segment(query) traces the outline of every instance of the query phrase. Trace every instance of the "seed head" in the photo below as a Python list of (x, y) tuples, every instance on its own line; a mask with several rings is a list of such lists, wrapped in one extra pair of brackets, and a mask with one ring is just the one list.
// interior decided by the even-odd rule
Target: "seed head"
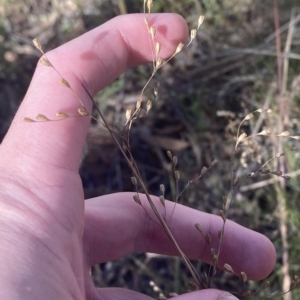
[(45, 57), (43, 57), (45, 56), (41, 57), (39, 61), (45, 66), (49, 66), (52, 67), (52, 65), (49, 60)]
[(235, 273), (232, 268), (229, 264), (225, 263), (224, 266), (224, 268), (228, 271), (232, 273)]
[(161, 202), (164, 207), (165, 205), (165, 199), (163, 195), (161, 195), (159, 196), (160, 202)]
[(137, 185), (137, 181), (136, 177), (132, 176), (134, 177), (131, 177), (131, 180), (134, 186), (136, 187)]
[(173, 292), (172, 292), (168, 294), (169, 298), (176, 297), (178, 296), (178, 294)]
[(139, 99), (136, 103), (136, 109), (139, 109), (141, 106), (142, 102), (143, 101)]
[(195, 224), (196, 229), (200, 232), (202, 232), (202, 228), (201, 228), (200, 224), (196, 223), (198, 224)]
[(247, 281), (247, 277), (246, 273), (242, 271), (241, 273), (241, 277), (244, 283), (248, 282)]
[(36, 117), (37, 120), (42, 121), (50, 121), (46, 116), (42, 114), (38, 114)]
[(190, 34), (191, 36), (191, 41), (196, 37), (197, 31), (196, 29), (192, 29)]
[(69, 115), (63, 112), (59, 112), (61, 111), (57, 112), (56, 111), (56, 116), (62, 118), (68, 118), (69, 116)]
[(158, 55), (161, 49), (161, 43), (157, 42), (155, 44), (155, 51), (156, 55)]
[(153, 40), (156, 34), (156, 28), (153, 26), (152, 25), (149, 29), (149, 32), (152, 38)]
[(36, 121), (30, 118), (25, 117), (23, 120), (25, 122), (34, 122)]
[(272, 132), (270, 129), (266, 129), (262, 131), (258, 133), (257, 134), (257, 135), (270, 136)]
[(134, 194), (136, 195), (133, 195), (133, 198), (135, 202), (141, 205), (141, 202), (138, 194)]
[(131, 109), (127, 109), (126, 112), (125, 116), (126, 118), (127, 123), (130, 119), (131, 117)]
[(209, 245), (211, 241), (211, 238), (209, 234), (206, 234), (205, 239), (206, 243)]
[(77, 110), (80, 115), (83, 116), (88, 116), (89, 114), (85, 107), (79, 107), (81, 108), (77, 108), (79, 109)]
[(281, 133), (276, 136), (288, 136), (291, 134), (287, 131), (285, 131)]
[(247, 134), (246, 133), (242, 133), (239, 137), (237, 141), (237, 144), (241, 143), (247, 136)]
[(198, 24), (197, 28), (198, 30), (204, 21), (205, 17), (202, 15), (200, 15), (198, 20)]
[(215, 166), (218, 162), (218, 160), (216, 159), (214, 159), (213, 162), (212, 162), (210, 167), (211, 167)]
[(41, 52), (43, 53), (43, 52), (40, 41), (36, 38), (34, 40), (33, 38), (33, 43), (36, 48)]
[(177, 53), (181, 52), (182, 48), (183, 50), (184, 44), (180, 42), (177, 47), (175, 51), (175, 53)]
[(148, 113), (152, 107), (152, 101), (150, 100), (148, 100), (146, 106), (146, 113)]
[(174, 168), (177, 164), (178, 162), (178, 160), (177, 156), (173, 156), (172, 160)]
[(254, 117), (253, 113), (251, 113), (247, 115), (244, 119), (245, 121), (248, 120), (252, 119)]
[(158, 57), (156, 63), (156, 68), (158, 68), (162, 65), (163, 61), (162, 57)]
[(150, 12), (152, 7), (153, 7), (153, 0), (147, 0), (147, 4), (148, 12)]
[(200, 176), (202, 176), (207, 172), (208, 168), (204, 166), (205, 167), (202, 167), (200, 174)]
[(59, 83), (60, 81), (61, 85), (66, 86), (64, 87), (70, 88), (70, 84), (68, 83), (69, 82), (64, 79), (65, 78), (60, 78)]
[(270, 285), (270, 283), (271, 282), (267, 281), (263, 283), (263, 289), (265, 289), (269, 287)]
[(300, 136), (292, 136), (290, 137), (299, 141), (300, 140)]

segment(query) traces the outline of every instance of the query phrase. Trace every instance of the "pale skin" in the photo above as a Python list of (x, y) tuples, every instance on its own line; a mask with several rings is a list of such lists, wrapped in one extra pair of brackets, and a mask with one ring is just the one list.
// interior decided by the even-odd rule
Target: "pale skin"
[[(133, 201), (131, 193), (119, 193), (84, 201), (82, 185), (78, 172), (82, 150), (90, 120), (86, 118), (72, 118), (58, 122), (24, 123), (24, 117), (34, 118), (36, 114), (41, 113), (51, 117), (58, 111), (74, 114), (80, 105), (72, 92), (58, 83), (58, 76), (51, 68), (38, 64), (29, 89), (0, 148), (0, 298), (8, 300), (15, 299), (136, 299), (147, 300), (151, 297), (132, 291), (113, 287), (101, 289), (95, 288), (89, 274), (90, 267), (97, 263), (116, 259), (136, 251), (147, 251), (172, 255), (177, 254), (164, 231), (146, 216), (140, 206)], [(93, 94), (108, 85), (128, 67), (152, 61), (148, 37), (142, 15), (130, 15), (116, 18), (96, 29), (48, 53), (47, 56), (80, 96), (89, 112), (92, 105), (81, 85), (82, 83)], [(231, 222), (227, 223), (220, 261), (220, 267), (228, 262), (236, 272), (244, 271), (250, 279), (261, 280), (271, 273), (275, 263), (275, 251), (271, 242), (263, 236)], [(221, 218), (200, 212), (178, 205), (173, 216), (171, 229), (180, 246), (187, 256), (209, 261), (209, 248), (194, 227), (194, 223), (200, 223), (205, 233), (210, 233), (215, 247), (218, 239), (216, 235), (222, 224)], [(162, 43), (161, 55), (166, 58), (172, 54), (179, 42), (185, 42), (187, 35), (187, 26), (180, 16), (169, 14), (151, 15), (151, 22), (157, 29), (157, 40)], [(230, 294), (219, 290), (209, 289), (181, 295), (177, 299), (226, 299)], [(167, 202), (167, 214), (174, 207)], [(144, 198), (143, 204), (152, 214)], [(159, 202), (153, 198), (159, 207)]]

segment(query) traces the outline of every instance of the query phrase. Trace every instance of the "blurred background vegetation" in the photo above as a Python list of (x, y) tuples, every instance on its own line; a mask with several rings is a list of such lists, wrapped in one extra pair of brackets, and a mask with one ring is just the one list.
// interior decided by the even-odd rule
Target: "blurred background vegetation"
[[(300, 0), (175, 0), (157, 0), (154, 4), (154, 12), (177, 12), (185, 18), (190, 27), (195, 27), (200, 13), (206, 17), (197, 38), (187, 50), (177, 56), (158, 73), (151, 86), (159, 85), (159, 96), (148, 116), (136, 122), (131, 131), (132, 150), (151, 193), (159, 196), (159, 185), (163, 183), (166, 187), (166, 198), (174, 200), (175, 186), (170, 162), (166, 154), (167, 149), (178, 156), (182, 180), (180, 188), (197, 175), (203, 166), (207, 166), (216, 158), (218, 163), (203, 181), (197, 182), (182, 196), (179, 202), (206, 212), (217, 214), (222, 205), (222, 196), (227, 195), (230, 189), (230, 159), (232, 155), (239, 123), (249, 113), (261, 107), (273, 109), (272, 115), (262, 114), (248, 122), (242, 129), (250, 135), (268, 127), (278, 133), (286, 129), (293, 135), (300, 135), (299, 113), (300, 109), (300, 11)], [(39, 38), (45, 49), (52, 49), (121, 14), (142, 12), (142, 1), (122, 0), (23, 0), (0, 0), (0, 142), (4, 136), (17, 109), (28, 87), (40, 54), (32, 45), (32, 38)], [(283, 284), (288, 285), (289, 276), (300, 275), (300, 229), (299, 172), (300, 158), (298, 141), (274, 137), (264, 138), (258, 137), (249, 140), (236, 158), (237, 173), (241, 176), (254, 171), (276, 153), (282, 151), (286, 153), (284, 161), (274, 160), (268, 166), (271, 171), (279, 170), (292, 175), (289, 181), (281, 181), (280, 177), (266, 175), (247, 180), (241, 185), (229, 214), (229, 218), (247, 227), (265, 234), (272, 240), (277, 250), (277, 265), (270, 277), (271, 288), (266, 294), (282, 289)], [(156, 297), (160, 294), (149, 282), (154, 281), (166, 296), (170, 291), (180, 293), (189, 289), (189, 276), (183, 268), (179, 259), (146, 253), (137, 253), (119, 260), (93, 267), (92, 273), (96, 285), (128, 287)], [(132, 191), (131, 173), (108, 133), (97, 124), (92, 123), (87, 139), (82, 166), (80, 170), (87, 198), (119, 191)], [(97, 95), (96, 101), (111, 124), (124, 122), (124, 111), (135, 104), (139, 93), (151, 73), (151, 66), (140, 66), (128, 70), (107, 88)], [(231, 275), (221, 273), (216, 276), (214, 286), (232, 291), (257, 290), (261, 284), (249, 282), (246, 288)], [(300, 299), (300, 292), (295, 290), (284, 299)], [(195, 262), (200, 272), (205, 267)]]

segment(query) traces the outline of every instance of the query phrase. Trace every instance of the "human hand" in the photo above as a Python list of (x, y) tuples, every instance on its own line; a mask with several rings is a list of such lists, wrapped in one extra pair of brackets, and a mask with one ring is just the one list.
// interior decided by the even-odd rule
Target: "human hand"
[[(89, 274), (90, 267), (95, 264), (119, 258), (135, 251), (146, 251), (176, 255), (174, 248), (161, 228), (147, 218), (139, 206), (133, 201), (131, 193), (121, 193), (96, 198), (84, 202), (82, 185), (78, 172), (83, 146), (89, 124), (89, 118), (70, 118), (61, 122), (24, 123), (22, 119), (41, 113), (54, 116), (57, 111), (76, 112), (79, 105), (72, 94), (58, 83), (57, 74), (50, 68), (38, 64), (33, 80), (22, 104), (0, 148), (0, 264), (0, 299), (15, 299), (150, 299), (149, 297), (130, 290), (115, 288), (95, 289)], [(48, 53), (47, 57), (85, 102), (85, 107), (90, 111), (92, 105), (83, 89), (82, 84), (93, 94), (109, 84), (129, 66), (137, 65), (152, 60), (147, 33), (142, 15), (130, 15), (116, 18), (96, 29)], [(275, 250), (270, 241), (261, 235), (227, 221), (219, 264), (229, 263), (237, 272), (245, 271), (249, 279), (259, 280), (271, 273), (275, 260)], [(210, 261), (209, 249), (194, 227), (194, 223), (200, 223), (205, 233), (209, 233), (213, 241), (217, 241), (217, 233), (222, 224), (221, 218), (192, 210), (177, 204), (173, 218), (171, 229), (183, 251), (190, 257)], [(157, 29), (156, 37), (163, 45), (160, 55), (167, 57), (173, 53), (178, 43), (185, 40), (187, 33), (185, 22), (178, 16), (169, 14), (151, 15), (151, 21)], [(216, 290), (203, 290), (178, 296), (178, 299), (223, 299), (228, 293)], [(167, 211), (171, 211), (173, 206), (167, 202)]]

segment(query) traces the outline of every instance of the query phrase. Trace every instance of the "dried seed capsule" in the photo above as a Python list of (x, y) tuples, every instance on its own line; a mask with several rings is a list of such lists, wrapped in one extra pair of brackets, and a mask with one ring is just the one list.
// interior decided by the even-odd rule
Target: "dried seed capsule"
[(85, 107), (79, 107), (81, 108), (77, 108), (79, 109), (77, 110), (80, 115), (83, 116), (88, 116), (89, 114)]
[(208, 168), (204, 166), (205, 167), (202, 167), (200, 174), (200, 176), (202, 176), (207, 172)]
[(30, 118), (25, 117), (23, 120), (25, 122), (34, 122), (36, 121)]
[(138, 110), (141, 106), (142, 102), (143, 101), (139, 99), (136, 104), (136, 109)]
[(131, 117), (131, 109), (127, 109), (126, 112), (125, 116), (126, 118), (127, 123), (130, 119)]
[(69, 82), (64, 79), (65, 78), (60, 78), (59, 83), (60, 81), (61, 85), (66, 86), (64, 87), (70, 88), (70, 84), (68, 83)]
[(263, 283), (263, 289), (265, 289), (269, 287), (270, 285), (270, 283), (271, 282), (267, 281)]
[(213, 162), (212, 162), (210, 167), (211, 167), (215, 166), (218, 162), (218, 160), (216, 159), (214, 159)]
[(136, 177), (132, 176), (134, 177), (131, 177), (131, 180), (134, 186), (136, 187), (137, 185), (137, 181)]
[(156, 55), (158, 55), (161, 49), (161, 43), (157, 42), (155, 44), (155, 51)]
[(178, 170), (175, 170), (174, 174), (176, 182), (177, 181), (180, 179), (180, 174)]
[(41, 57), (39, 61), (44, 65), (47, 66), (51, 66), (52, 68), (52, 65), (49, 60), (45, 57), (43, 57), (45, 56)]
[(192, 41), (196, 36), (197, 32), (197, 30), (196, 29), (192, 29), (190, 34), (191, 38)]
[(46, 116), (42, 114), (38, 114), (36, 117), (37, 120), (42, 121), (50, 121)]
[(147, 0), (147, 7), (149, 12), (150, 12), (152, 7), (153, 7), (153, 0)]
[(201, 232), (202, 232), (202, 228), (201, 228), (200, 224), (196, 223), (198, 224), (195, 224), (196, 229), (200, 231)]
[(177, 165), (178, 161), (177, 155), (176, 157), (175, 155), (172, 159), (173, 165), (175, 167)]
[(241, 274), (241, 277), (244, 283), (248, 282), (247, 281), (247, 277), (246, 273), (242, 271), (240, 274)]
[(198, 20), (198, 24), (197, 28), (198, 30), (204, 21), (205, 17), (202, 15), (200, 15)]
[(141, 205), (141, 202), (138, 194), (134, 194), (136, 195), (133, 195), (133, 198), (135, 202)]
[(177, 47), (175, 51), (175, 53), (177, 53), (181, 52), (184, 46), (184, 44), (180, 42)]
[(160, 202), (161, 202), (164, 207), (165, 205), (165, 199), (163, 195), (161, 195), (159, 196)]
[(148, 113), (152, 107), (152, 101), (150, 100), (148, 100), (146, 106), (146, 113)]
[(56, 115), (57, 117), (64, 118), (68, 118), (69, 116), (69, 115), (63, 112), (57, 112)]
[(162, 65), (163, 61), (164, 60), (160, 57), (158, 57), (155, 65), (156, 67), (157, 68), (158, 68)]
[(156, 28), (153, 26), (152, 25), (149, 29), (149, 32), (152, 38), (154, 39), (156, 32)]
[(235, 273), (232, 268), (229, 264), (225, 263), (224, 266), (224, 268), (228, 271), (232, 273)]
[(205, 239), (206, 243), (209, 245), (211, 241), (210, 235), (208, 234), (206, 234)]
[(36, 38), (34, 40), (33, 38), (33, 43), (36, 48), (41, 52), (43, 53), (43, 52), (40, 41)]

